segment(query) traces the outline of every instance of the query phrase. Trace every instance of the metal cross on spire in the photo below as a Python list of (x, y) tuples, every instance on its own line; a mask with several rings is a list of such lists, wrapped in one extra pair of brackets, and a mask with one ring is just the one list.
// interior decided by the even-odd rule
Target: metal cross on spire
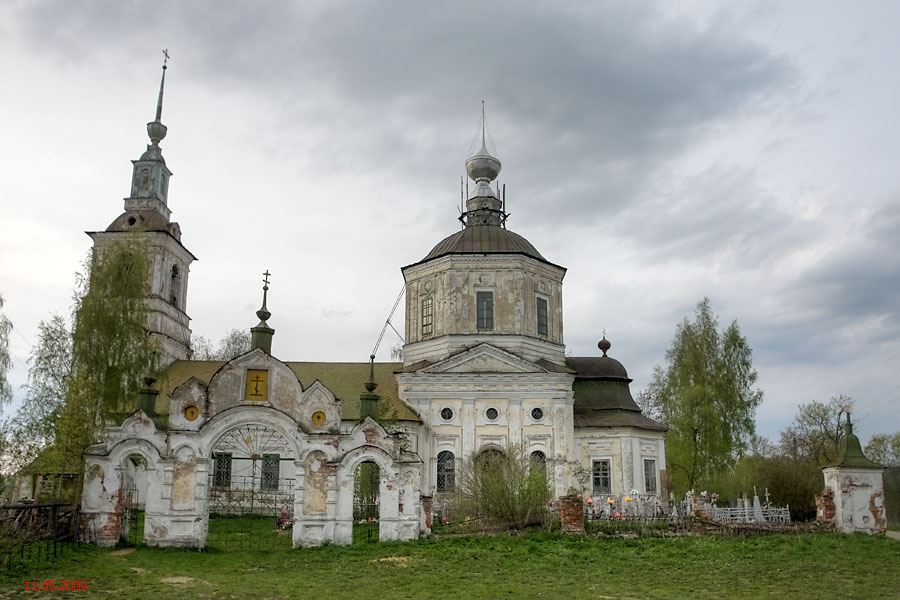
[(165, 72), (167, 68), (167, 62), (169, 58), (168, 50), (163, 48), (162, 52), (164, 56), (164, 61), (162, 67), (162, 74), (159, 93), (155, 122), (161, 122), (161, 118), (163, 98), (165, 76)]
[(266, 320), (271, 317), (271, 313), (267, 308), (267, 292), (269, 288), (269, 277), (271, 275), (267, 269), (264, 273), (264, 279), (262, 307), (256, 314), (261, 320), (260, 326), (267, 327)]

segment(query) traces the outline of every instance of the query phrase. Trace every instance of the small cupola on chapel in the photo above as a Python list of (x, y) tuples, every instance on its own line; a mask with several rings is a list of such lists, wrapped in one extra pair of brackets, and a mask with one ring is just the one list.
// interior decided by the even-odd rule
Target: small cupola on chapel
[(255, 327), (251, 328), (251, 349), (259, 348), (271, 356), (272, 342), (275, 330), (268, 325), (267, 320), (272, 316), (271, 312), (267, 309), (267, 294), (269, 287), (269, 277), (271, 275), (267, 269), (264, 274), (264, 280), (262, 306), (256, 313), (260, 321)]

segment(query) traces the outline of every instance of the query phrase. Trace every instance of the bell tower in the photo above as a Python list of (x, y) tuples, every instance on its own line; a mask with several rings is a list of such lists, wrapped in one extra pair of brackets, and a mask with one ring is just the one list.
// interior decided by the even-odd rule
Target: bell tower
[(191, 332), (186, 307), (188, 280), (190, 265), (197, 258), (181, 244), (181, 231), (178, 223), (170, 221), (171, 211), (168, 206), (168, 183), (172, 174), (167, 166), (159, 144), (167, 135), (167, 128), (161, 121), (168, 54), (165, 50), (155, 119), (147, 124), (147, 132), (151, 142), (139, 159), (134, 160), (130, 196), (124, 199), (124, 212), (102, 232), (87, 232), (92, 239), (95, 258), (113, 241), (135, 231), (146, 236), (153, 263), (146, 293), (147, 306), (149, 310), (147, 328), (148, 333), (156, 342), (159, 348), (158, 368), (162, 368), (176, 360), (190, 358)]

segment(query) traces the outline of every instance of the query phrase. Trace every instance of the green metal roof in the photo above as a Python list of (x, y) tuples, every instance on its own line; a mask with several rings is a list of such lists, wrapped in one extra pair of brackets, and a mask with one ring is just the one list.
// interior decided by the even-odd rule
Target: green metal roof
[(883, 467), (875, 463), (865, 456), (862, 450), (860, 441), (853, 431), (849, 413), (847, 414), (847, 420), (844, 424), (844, 434), (839, 443), (836, 460), (825, 467), (837, 467), (871, 469), (882, 469)]
[[(343, 401), (342, 419), (347, 420), (360, 420), (360, 394), (365, 393), (365, 384), (369, 376), (369, 363), (311, 362), (285, 362), (287, 366), (295, 373), (304, 390), (317, 380)], [(161, 392), (157, 400), (156, 410), (160, 414), (169, 414), (169, 397), (177, 387), (194, 377), (206, 384), (227, 361), (192, 361), (180, 360), (174, 362), (161, 374), (157, 383)], [(377, 387), (374, 393), (380, 396), (379, 407), (379, 420), (419, 421), (417, 415), (404, 403), (400, 400), (394, 372), (402, 369), (402, 363), (374, 363), (374, 376)]]

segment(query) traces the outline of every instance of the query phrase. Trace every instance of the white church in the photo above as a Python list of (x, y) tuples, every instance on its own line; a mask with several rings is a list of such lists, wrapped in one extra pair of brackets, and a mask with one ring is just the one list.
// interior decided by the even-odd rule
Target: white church
[(164, 369), (141, 394), (138, 410), (109, 430), (106, 441), (87, 448), (82, 510), (92, 538), (102, 545), (114, 545), (129, 526), (124, 515), (138, 505), (144, 512), (142, 540), (150, 545), (205, 547), (211, 514), (245, 511), (249, 497), (253, 510), (274, 510), (289, 528), (293, 547), (351, 543), (360, 464), (378, 465), (376, 513), (379, 539), (415, 539), (430, 532), (434, 507), (453, 490), (460, 464), (477, 456), (514, 448), (546, 466), (555, 497), (578, 491), (597, 504), (632, 492), (666, 501), (665, 426), (641, 414), (631, 395), (627, 370), (607, 353), (611, 346), (604, 336), (594, 357), (567, 357), (564, 342), (562, 287), (566, 269), (545, 258), (528, 240), (506, 228), (505, 205), (493, 183), (502, 165), (484, 146), (464, 163), (474, 184), (462, 216), (464, 228), (439, 241), (425, 257), (413, 257), (401, 270), (405, 283), (405, 340), (402, 363), (340, 363), (294, 362), (272, 355), (273, 330), (264, 292), (250, 351), (229, 361), (191, 361), (189, 274), (193, 259), (167, 203), (170, 173), (159, 147), (167, 132), (161, 120), (165, 65), (156, 117), (147, 127), (151, 144), (134, 164), (131, 191), (122, 212), (104, 231), (90, 232), (96, 254), (115, 239), (139, 230), (149, 240), (154, 270), (147, 296), (149, 333), (157, 342)]

